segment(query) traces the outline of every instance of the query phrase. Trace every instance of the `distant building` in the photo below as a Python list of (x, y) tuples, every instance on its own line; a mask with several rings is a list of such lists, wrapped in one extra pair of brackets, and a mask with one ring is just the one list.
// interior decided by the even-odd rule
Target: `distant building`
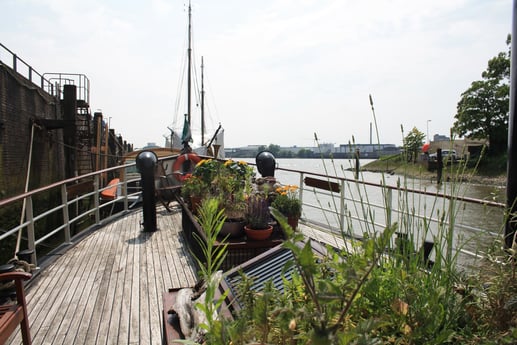
[(433, 136), (433, 140), (434, 142), (445, 141), (449, 141), (451, 140), (450, 137), (444, 135), (436, 134)]
[(466, 158), (473, 155), (478, 156), (481, 152), (483, 145), (487, 145), (487, 140), (476, 140), (464, 138), (465, 139), (456, 139), (452, 140), (448, 137), (444, 135), (439, 135), (437, 134), (433, 136), (434, 141), (430, 142), (429, 151), (427, 151), (431, 154), (436, 153), (438, 148), (443, 149), (451, 149), (455, 150), (458, 158)]
[(397, 145), (391, 144), (341, 144), (336, 150), (335, 152), (350, 156), (355, 154), (356, 150), (359, 150), (360, 157), (365, 158), (370, 156), (374, 157), (385, 155), (389, 155), (396, 154), (400, 153), (400, 149), (395, 146)]
[[(318, 158), (322, 156), (328, 156), (332, 155), (336, 158), (347, 158), (354, 157), (357, 150), (359, 150), (360, 156), (362, 158), (376, 158), (385, 155), (392, 155), (400, 153), (400, 148), (393, 144), (342, 144), (336, 147), (333, 143), (324, 143), (316, 147), (302, 147), (298, 146), (284, 147), (280, 147), (280, 152), (279, 157), (289, 157), (286, 153), (296, 156), (301, 151), (312, 152), (313, 157)], [(254, 157), (258, 153), (258, 149), (265, 145), (247, 145), (249, 146), (234, 148), (225, 148), (225, 153), (227, 157)], [(305, 154), (302, 157), (311, 157)]]

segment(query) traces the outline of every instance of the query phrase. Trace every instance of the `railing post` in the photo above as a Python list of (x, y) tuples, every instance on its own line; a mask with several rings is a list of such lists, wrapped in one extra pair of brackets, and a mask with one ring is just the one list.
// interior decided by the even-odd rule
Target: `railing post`
[(13, 70), (16, 71), (17, 71), (17, 55), (15, 54), (13, 54)]
[(385, 201), (386, 207), (385, 205), (386, 213), (386, 227), (389, 228), (391, 227), (392, 221), (392, 190), (388, 188), (384, 187), (386, 189), (385, 196)]
[(345, 215), (346, 211), (345, 196), (345, 187), (346, 185), (344, 180), (341, 180), (340, 202), (340, 216), (339, 214), (340, 229), (343, 233), (345, 230)]
[(32, 81), (32, 68), (31, 66), (27, 66), (29, 67), (28, 73), (29, 81), (33, 82)]
[(303, 192), (304, 174), (302, 173), (300, 173), (299, 188), (299, 199), (301, 204), (303, 205)]
[(95, 222), (96, 224), (100, 224), (100, 208), (99, 210), (100, 202), (99, 182), (99, 176), (97, 173), (94, 177), (94, 195), (95, 215)]
[(26, 200), (26, 219), (28, 223), (27, 228), (27, 237), (28, 241), (27, 248), (28, 249), (33, 251), (31, 262), (37, 265), (37, 258), (35, 244), (35, 236), (34, 223), (33, 208), (32, 197), (28, 196)]
[(127, 211), (128, 211), (129, 207), (128, 202), (127, 182), (127, 181), (125, 178), (122, 185), (122, 192), (124, 203), (124, 210)]
[(69, 243), (71, 242), (70, 223), (68, 208), (68, 199), (66, 185), (62, 183), (61, 188), (61, 197), (63, 209), (63, 223), (65, 227), (64, 228), (65, 242)]

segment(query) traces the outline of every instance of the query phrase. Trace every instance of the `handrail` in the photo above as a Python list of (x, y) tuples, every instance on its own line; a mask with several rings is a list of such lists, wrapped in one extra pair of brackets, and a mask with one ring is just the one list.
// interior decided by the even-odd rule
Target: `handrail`
[(52, 72), (42, 74), (51, 82), (55, 82), (57, 88), (59, 88), (59, 93), (62, 94), (64, 85), (75, 85), (77, 88), (77, 100), (81, 100), (85, 101), (89, 106), (90, 102), (90, 82), (88, 78), (84, 74)]
[[(288, 177), (288, 181), (280, 182), (291, 184), (299, 183), (300, 189), (299, 197), (303, 205), (303, 214), (302, 223), (323, 226), (328, 231), (337, 234), (345, 233), (356, 238), (360, 238), (370, 231), (381, 231), (395, 222), (404, 223), (411, 217), (413, 224), (424, 223), (433, 236), (437, 235), (437, 229), (449, 226), (451, 222), (449, 218), (441, 219), (437, 215), (437, 203), (453, 212), (460, 202), (485, 208), (495, 208), (503, 213), (505, 204), (461, 196), (453, 196), (442, 193), (417, 190), (400, 186), (391, 186), (383, 184), (291, 169), (279, 168), (277, 170)], [(25, 221), (0, 234), (0, 242), (21, 230), (27, 231), (29, 249), (33, 250), (47, 238), (62, 232), (65, 243), (72, 241), (71, 226), (80, 222), (87, 217), (92, 219), (91, 225), (98, 226), (110, 217), (124, 214), (129, 211), (131, 198), (138, 198), (140, 191), (128, 192), (128, 184), (133, 181), (121, 181), (119, 185), (121, 193), (115, 200), (100, 202), (100, 193), (109, 187), (100, 186), (100, 176), (109, 173), (114, 173), (135, 166), (133, 162), (53, 183), (16, 196), (0, 200), (0, 209), (23, 200), (27, 201)], [(52, 191), (60, 196), (60, 203), (38, 213), (34, 214), (33, 199)], [(62, 222), (49, 229), (37, 239), (35, 235), (35, 224), (47, 217), (61, 214)], [(339, 184), (339, 191), (335, 188), (331, 191), (304, 185), (304, 177), (318, 178)], [(425, 202), (429, 202), (428, 207), (417, 208), (409, 212), (401, 195), (420, 195), (426, 198)], [(463, 224), (452, 222), (452, 226), (470, 233), (481, 233), (490, 236), (499, 236), (497, 232), (481, 228), (475, 224)], [(92, 181), (93, 189), (70, 198), (66, 188), (83, 181)], [(117, 203), (122, 203), (121, 210), (113, 215), (110, 211), (107, 217), (101, 210), (108, 210)], [(87, 205), (85, 209), (70, 215), (68, 210), (78, 210), (81, 204)], [(467, 253), (475, 251), (458, 246), (457, 250)], [(177, 155), (159, 158), (159, 161), (174, 159)], [(34, 251), (33, 262), (37, 263), (38, 255)], [(349, 233), (350, 228), (354, 228), (355, 233)]]
[[(11, 55), (11, 65), (5, 64), (13, 69), (13, 70), (21, 75), (37, 86), (46, 91), (53, 96), (58, 96), (58, 92), (54, 88), (54, 87), (50, 81), (46, 79), (43, 75), (39, 73), (35, 70), (27, 63), (4, 45), (0, 42), (0, 47), (5, 51)], [(27, 68), (26, 75), (22, 74), (19, 70), (19, 66), (18, 62), (25, 66)], [(39, 84), (33, 80), (33, 74), (39, 76)], [(3, 62), (1, 58), (0, 57), (0, 62)]]
[[(503, 208), (506, 207), (506, 204), (498, 202), (462, 196), (455, 196), (437, 192), (433, 192), (403, 187), (392, 186), (388, 185), (384, 185), (385, 188), (389, 189), (430, 196), (456, 200), (461, 201), (483, 205)], [(380, 187), (382, 185), (377, 183), (361, 180), (357, 180), (352, 178), (333, 176), (317, 173), (312, 173), (311, 171), (310, 175), (325, 178), (323, 179), (330, 178), (335, 179), (344, 182), (349, 182), (361, 184), (363, 185)], [(277, 170), (296, 173), (301, 174), (307, 174), (307, 172), (294, 169), (282, 168), (278, 167)]]
[[(401, 233), (410, 233), (405, 227), (409, 223), (413, 226), (415, 245), (443, 237), (452, 226), (455, 232), (465, 233), (465, 238), (475, 238), (480, 236), (501, 237), (500, 224), (493, 228), (485, 227), (481, 224), (458, 221), (458, 209), (464, 205), (476, 209), (472, 212), (482, 214), (485, 209), (495, 210), (494, 220), (500, 215), (502, 224), (506, 204), (459, 195), (436, 192), (372, 182), (350, 178), (277, 167), (278, 174), (287, 179), (279, 182), (290, 184), (300, 183), (299, 196), (302, 203), (303, 212), (301, 222), (311, 226), (316, 226), (336, 235), (345, 234), (350, 237), (361, 238), (374, 232), (382, 231), (397, 221)], [(469, 258), (479, 258), (484, 248), (470, 248), (471, 244), (453, 237), (453, 246), (457, 252)], [(322, 187), (305, 184), (305, 177), (322, 178)], [(340, 186), (340, 190), (335, 190), (336, 183)]]
[[(100, 202), (100, 193), (112, 186), (100, 186), (101, 176), (107, 173), (114, 172), (120, 174), (121, 170), (133, 167), (136, 163), (130, 163), (89, 173), (84, 175), (67, 179), (8, 198), (0, 200), (0, 208), (25, 200), (27, 201), (25, 212), (26, 216), (24, 222), (13, 227), (0, 234), (0, 242), (19, 231), (26, 230), (27, 234), (28, 249), (33, 250), (32, 261), (37, 264), (38, 260), (37, 246), (47, 239), (59, 233), (63, 233), (65, 243), (69, 243), (72, 237), (71, 232), (71, 225), (76, 224), (93, 214), (93, 222), (89, 225), (100, 226), (106, 219), (129, 212), (130, 207), (129, 198), (137, 199), (141, 191), (137, 190), (133, 193), (128, 193), (128, 183), (134, 182), (138, 180), (121, 181), (116, 187), (120, 187), (121, 194), (114, 200)], [(42, 211), (38, 214), (34, 214), (33, 199), (53, 191), (61, 197), (58, 205)], [(63, 221), (59, 224), (55, 224), (54, 228), (47, 229), (46, 233), (37, 238), (35, 234), (35, 224), (44, 218), (61, 213)], [(85, 192), (70, 199), (66, 188), (85, 181), (93, 181), (93, 190)], [(120, 203), (124, 206), (116, 213), (109, 212), (106, 217), (101, 215), (101, 210), (112, 206), (116, 203)], [(80, 209), (79, 204), (86, 207), (72, 216), (69, 213), (69, 209)], [(159, 161), (174, 159), (177, 155), (159, 158)]]

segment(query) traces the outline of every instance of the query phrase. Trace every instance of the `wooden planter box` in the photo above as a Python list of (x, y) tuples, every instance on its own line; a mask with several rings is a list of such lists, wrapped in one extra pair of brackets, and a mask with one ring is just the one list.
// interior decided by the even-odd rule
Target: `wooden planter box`
[[(285, 235), (278, 225), (275, 225), (273, 232), (270, 238), (266, 240), (258, 241), (248, 240), (245, 235), (241, 237), (218, 241), (215, 243), (215, 247), (227, 244), (227, 256), (221, 268), (224, 272), (247, 261), (272, 248), (281, 244), (285, 240)], [(183, 232), (194, 255), (199, 258), (203, 255), (196, 238), (193, 234), (197, 234), (201, 239), (206, 240), (205, 233), (197, 221), (186, 203), (181, 198), (177, 198), (182, 207), (182, 224)]]

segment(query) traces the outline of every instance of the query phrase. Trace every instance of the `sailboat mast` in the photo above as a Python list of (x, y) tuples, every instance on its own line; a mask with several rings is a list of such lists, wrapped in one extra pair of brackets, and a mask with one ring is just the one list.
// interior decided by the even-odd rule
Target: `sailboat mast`
[(191, 42), (191, 4), (189, 0), (188, 15), (188, 63), (187, 80), (188, 90), (187, 103), (188, 101), (187, 108), (187, 118), (189, 126), (191, 125), (191, 63), (192, 65), (191, 58), (192, 53)]
[(201, 57), (201, 144), (204, 145), (205, 120), (204, 115), (204, 93), (205, 95), (204, 86), (204, 68), (203, 57)]

